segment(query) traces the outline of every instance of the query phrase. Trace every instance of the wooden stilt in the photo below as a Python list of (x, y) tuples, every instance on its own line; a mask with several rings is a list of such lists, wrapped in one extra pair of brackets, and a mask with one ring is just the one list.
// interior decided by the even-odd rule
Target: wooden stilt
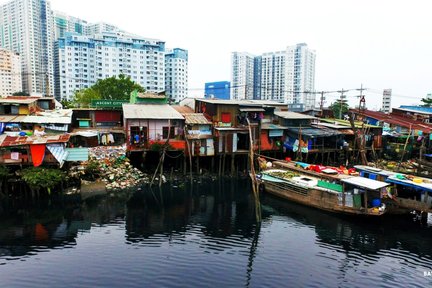
[(221, 176), (221, 172), (222, 166), (221, 168), (222, 160), (222, 154), (220, 154), (219, 156), (218, 167), (219, 165), (218, 173), (219, 178)]
[(235, 154), (232, 154), (231, 157), (231, 176), (234, 176), (235, 170)]

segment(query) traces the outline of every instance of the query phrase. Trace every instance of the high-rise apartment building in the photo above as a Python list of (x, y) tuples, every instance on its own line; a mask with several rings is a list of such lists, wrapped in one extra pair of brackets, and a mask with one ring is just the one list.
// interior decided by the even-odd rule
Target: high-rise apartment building
[(244, 52), (233, 52), (231, 56), (231, 99), (238, 100), (247, 99), (249, 100), (254, 98), (254, 60), (254, 56), (248, 53)]
[(9, 96), (13, 93), (22, 91), (21, 69), (21, 65), (20, 58), (19, 54), (3, 48), (0, 48), (0, 96)]
[[(270, 52), (254, 57), (247, 53), (243, 53), (233, 52), (232, 57), (232, 99), (254, 99), (273, 100), (289, 104), (303, 104), (304, 109), (309, 109), (315, 107), (315, 89), (314, 85), (315, 79), (315, 51), (308, 48), (306, 44), (303, 43), (291, 46), (288, 46), (284, 51)], [(246, 87), (252, 87), (253, 91), (246, 92)]]
[(390, 113), (391, 109), (391, 103), (392, 93), (392, 89), (384, 89), (383, 92), (382, 108), (382, 112), (386, 113)]
[(286, 83), (286, 89), (288, 92), (287, 97), (283, 100), (286, 103), (304, 104), (305, 109), (310, 109), (315, 107), (315, 101), (316, 95), (310, 92), (315, 92), (315, 62), (316, 54), (314, 50), (309, 49), (305, 43), (302, 43), (287, 47), (286, 52), (286, 74), (287, 78)]
[[(132, 80), (151, 92), (161, 92), (165, 90), (165, 43), (159, 40), (134, 37), (126, 33), (118, 32), (105, 32), (92, 37), (76, 34), (78, 33), (65, 33), (66, 37), (58, 40), (56, 56), (56, 94), (58, 99), (70, 99), (74, 95), (75, 91), (92, 86), (98, 80), (122, 74), (129, 76)], [(182, 68), (187, 70), (187, 66)]]
[(0, 6), (0, 46), (8, 49), (20, 54), (22, 71), (22, 90), (31, 94), (53, 95), (54, 85), (54, 74), (53, 58), (54, 36), (52, 11), (48, 1), (44, 0), (13, 0)]
[(62, 37), (65, 37), (65, 33), (68, 32), (75, 32), (81, 34), (86, 35), (86, 29), (88, 25), (87, 21), (74, 17), (62, 12), (57, 11), (53, 11), (54, 25), (54, 30), (55, 38), (56, 40)]
[(182, 100), (188, 96), (188, 51), (184, 49), (177, 48), (166, 51), (165, 58), (165, 91), (167, 96), (173, 101), (177, 103)]
[(56, 40), (60, 38), (65, 37), (65, 32), (72, 32), (77, 33), (82, 35), (91, 36), (105, 32), (120, 31), (118, 27), (110, 24), (104, 23), (89, 23), (82, 19), (68, 15), (68, 14), (58, 11), (53, 11), (54, 24), (55, 38)]
[(261, 57), (261, 66), (255, 70), (260, 70), (261, 76), (261, 81), (255, 85), (259, 89), (261, 95), (260, 99), (265, 100), (273, 100), (277, 101), (282, 102), (287, 98), (286, 77), (286, 68), (287, 70), (286, 61), (286, 51), (280, 51), (276, 52), (264, 53)]

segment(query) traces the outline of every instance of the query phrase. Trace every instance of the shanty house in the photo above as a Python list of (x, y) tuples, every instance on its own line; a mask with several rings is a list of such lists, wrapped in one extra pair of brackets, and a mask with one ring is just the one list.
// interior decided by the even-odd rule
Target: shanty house
[(124, 128), (126, 135), (127, 151), (143, 151), (156, 149), (156, 147), (164, 144), (168, 141), (169, 145), (174, 149), (185, 150), (184, 132), (183, 134), (184, 124), (184, 117), (168, 104), (123, 104), (123, 118)]

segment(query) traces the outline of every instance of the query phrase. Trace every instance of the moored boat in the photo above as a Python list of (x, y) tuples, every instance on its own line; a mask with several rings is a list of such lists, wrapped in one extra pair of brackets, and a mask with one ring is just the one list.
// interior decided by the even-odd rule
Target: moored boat
[(307, 174), (292, 170), (278, 169), (269, 169), (261, 172), (258, 176), (258, 180), (260, 184), (260, 189), (266, 192), (285, 199), (323, 210), (343, 214), (369, 216), (380, 216), (386, 213), (386, 206), (381, 202), (382, 189), (389, 185), (388, 183), (360, 177), (353, 176), (340, 178), (340, 182), (336, 181), (329, 181)]
[(359, 171), (361, 177), (387, 182), (387, 183), (392, 184), (386, 188), (384, 201), (391, 210), (399, 214), (404, 213), (409, 213), (412, 211), (432, 213), (432, 179), (424, 178), (396, 172), (360, 165), (354, 167)]

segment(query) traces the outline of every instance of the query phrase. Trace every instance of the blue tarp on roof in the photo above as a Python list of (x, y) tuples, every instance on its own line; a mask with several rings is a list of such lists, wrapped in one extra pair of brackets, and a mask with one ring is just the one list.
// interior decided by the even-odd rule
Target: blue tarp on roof
[(402, 105), (398, 108), (405, 109), (415, 110), (420, 112), (431, 113), (432, 115), (432, 107), (415, 106), (406, 105)]
[(334, 136), (343, 135), (344, 134), (336, 130), (325, 128), (317, 128), (307, 127), (305, 128), (288, 128), (288, 132), (292, 135), (293, 134), (298, 136), (300, 132), (300, 129), (301, 129), (301, 136), (304, 137), (314, 138), (323, 137), (330, 137)]

